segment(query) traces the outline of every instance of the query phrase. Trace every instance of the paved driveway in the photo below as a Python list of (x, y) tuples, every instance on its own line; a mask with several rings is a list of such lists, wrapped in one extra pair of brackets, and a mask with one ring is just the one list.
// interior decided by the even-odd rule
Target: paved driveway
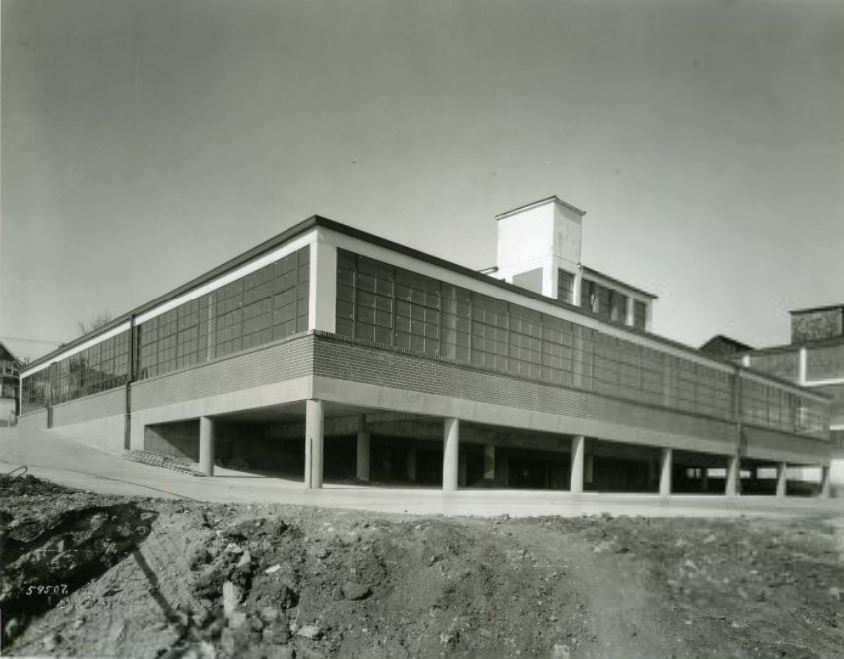
[(844, 502), (838, 499), (791, 498), (779, 501), (770, 496), (749, 496), (732, 499), (719, 496), (675, 495), (667, 499), (645, 494), (594, 494), (572, 495), (565, 491), (468, 489), (452, 493), (426, 487), (374, 487), (329, 483), (321, 490), (305, 490), (301, 482), (220, 469), (213, 478), (202, 478), (124, 460), (119, 454), (108, 453), (51, 433), (1, 428), (0, 433), (0, 470), (4, 473), (25, 464), (30, 474), (67, 486), (100, 493), (196, 499), (217, 502), (246, 503), (281, 503), (427, 515), (434, 514), (490, 516), (500, 515), (521, 516), (599, 514), (661, 516), (734, 516), (743, 514), (778, 515), (841, 513)]

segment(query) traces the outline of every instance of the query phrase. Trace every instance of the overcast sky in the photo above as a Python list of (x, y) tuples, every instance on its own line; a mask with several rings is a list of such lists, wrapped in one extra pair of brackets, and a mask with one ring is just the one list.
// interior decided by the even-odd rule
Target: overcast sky
[[(78, 322), (105, 310), (120, 315), (316, 213), (477, 269), (495, 263), (496, 213), (554, 194), (585, 211), (583, 263), (658, 294), (654, 331), (695, 346), (719, 332), (758, 346), (789, 341), (789, 309), (844, 302), (844, 2), (815, 0), (296, 0), (2, 0), (2, 223), (0, 233), (0, 336), (53, 341), (74, 339)], [(34, 357), (55, 346), (7, 340), (14, 352)]]

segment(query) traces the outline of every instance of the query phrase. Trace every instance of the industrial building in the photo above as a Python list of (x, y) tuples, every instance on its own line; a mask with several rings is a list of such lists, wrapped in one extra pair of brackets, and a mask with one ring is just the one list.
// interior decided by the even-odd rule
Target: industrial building
[(711, 351), (718, 346), (723, 350), (722, 354), (745, 366), (826, 394), (831, 397), (830, 420), (830, 438), (832, 447), (831, 482), (834, 489), (844, 492), (844, 304), (838, 304), (790, 311), (791, 321), (791, 342), (787, 344), (756, 349), (724, 337), (717, 337), (701, 348), (705, 351)]
[(654, 295), (581, 264), (584, 212), (554, 196), (496, 216), (498, 247), (496, 266), (481, 273), (316, 215), (200, 277), (33, 362), (22, 373), (20, 428), (42, 428), (114, 451), (129, 449), (191, 458), (210, 476), (216, 464), (302, 480), (307, 488), (321, 488), (324, 479), (427, 485), (453, 490), (463, 487), (538, 488), (602, 491), (740, 493), (742, 474), (758, 466), (777, 468), (776, 494), (785, 495), (787, 465), (816, 466), (823, 471), (822, 493), (828, 493), (832, 446), (829, 429), (830, 396), (816, 389), (652, 334)]

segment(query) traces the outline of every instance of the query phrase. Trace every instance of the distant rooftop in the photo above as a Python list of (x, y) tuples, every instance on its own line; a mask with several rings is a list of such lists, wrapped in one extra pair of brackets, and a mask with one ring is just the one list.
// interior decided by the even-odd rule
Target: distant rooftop
[(798, 314), (812, 312), (832, 311), (833, 310), (844, 309), (844, 303), (840, 303), (838, 304), (830, 305), (818, 307), (806, 308), (794, 310), (789, 311), (790, 314)]
[(617, 279), (587, 266), (582, 266), (584, 274), (589, 274), (600, 277), (614, 284), (625, 287), (652, 299), (657, 299), (657, 295), (631, 285), (626, 282)]

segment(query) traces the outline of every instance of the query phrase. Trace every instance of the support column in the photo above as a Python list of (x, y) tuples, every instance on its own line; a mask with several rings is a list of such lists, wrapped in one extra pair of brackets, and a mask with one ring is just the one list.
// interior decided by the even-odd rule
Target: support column
[(414, 446), (407, 449), (406, 460), (406, 467), (408, 478), (411, 482), (416, 482), (417, 454), (417, 450)]
[(337, 270), (337, 248), (318, 240), (310, 244), (309, 283), (309, 303), (308, 328), (332, 332), (336, 330), (336, 292)]
[(495, 481), (495, 445), (484, 445), (484, 479), (486, 480)]
[(214, 420), (208, 417), (201, 417), (199, 427), (199, 462), (201, 472), (207, 476), (214, 476), (215, 451), (214, 426)]
[(728, 457), (728, 462), (726, 474), (725, 495), (728, 496), (737, 496), (739, 492), (740, 464), (739, 455), (733, 455)]
[(458, 476), (458, 487), (467, 487), (467, 466), (468, 458), (465, 453), (460, 453), (458, 460), (458, 467), (459, 471)]
[(673, 450), (670, 448), (662, 448), (660, 458), (660, 475), (659, 492), (660, 496), (667, 496), (671, 494), (672, 484)]
[(309, 489), (321, 489), (323, 484), (323, 456), (324, 434), (324, 417), (323, 400), (306, 400), (305, 443), (306, 458), (305, 463), (305, 487)]
[(571, 449), (571, 466), (570, 493), (583, 493), (584, 470), (585, 437), (580, 435), (572, 436)]
[(364, 429), (363, 422), (357, 432), (356, 452), (356, 477), (359, 481), (370, 482), (370, 460), (371, 438), (370, 433)]
[(830, 466), (821, 466), (821, 484), (819, 496), (823, 498), (829, 498), (831, 493), (831, 487)]
[(787, 465), (784, 461), (777, 464), (777, 472), (776, 495), (777, 498), (785, 498), (787, 489)]
[(704, 467), (701, 471), (701, 489), (703, 492), (707, 492), (709, 487), (708, 474), (708, 469)]
[(443, 491), (454, 491), (458, 489), (459, 455), (459, 419), (452, 417), (447, 417), (444, 421), (443, 481)]

